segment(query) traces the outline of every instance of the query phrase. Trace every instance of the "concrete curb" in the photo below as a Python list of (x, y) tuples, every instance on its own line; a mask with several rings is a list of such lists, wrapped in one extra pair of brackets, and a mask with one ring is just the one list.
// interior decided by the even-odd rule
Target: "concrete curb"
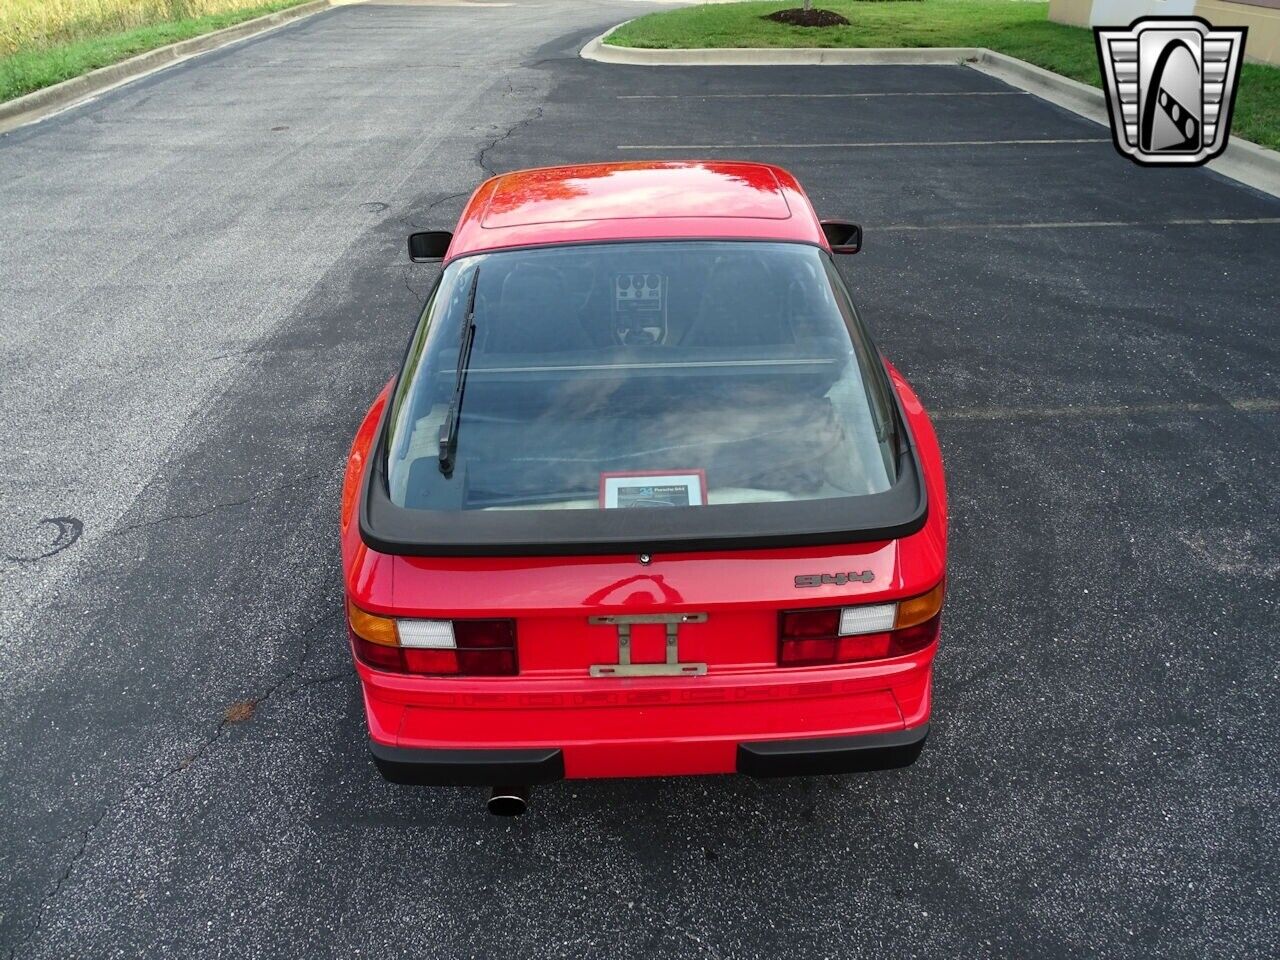
[(1109, 120), (1105, 96), (1102, 90), (1055, 73), (1014, 57), (983, 48), (977, 58), (968, 65), (977, 70), (1041, 97), (1109, 128)]
[(247, 21), (216, 31), (156, 49), (0, 104), (0, 133), (44, 118), (100, 93), (167, 66), (324, 10), (333, 5), (333, 0), (312, 0), (306, 3)]
[[(977, 61), (967, 64), (978, 70), (1058, 105), (1110, 129), (1105, 95), (1102, 90), (1062, 76), (1008, 55), (985, 49)], [(1227, 149), (1221, 156), (1207, 164), (1206, 168), (1231, 179), (1273, 196), (1280, 197), (1280, 153), (1234, 136), (1229, 139)]]
[[(587, 43), (579, 54), (585, 59), (606, 63), (645, 66), (885, 65), (964, 64), (1110, 129), (1104, 91), (1010, 56), (985, 48), (946, 47), (932, 48), (710, 48), (675, 50), (659, 50), (610, 46), (602, 42), (617, 26)], [(1280, 197), (1280, 153), (1233, 136), (1224, 154), (1206, 165), (1209, 170), (1275, 197)]]
[(714, 66), (929, 64), (957, 64), (980, 56), (983, 48), (961, 47), (910, 48), (712, 48), (659, 50), (611, 46), (603, 42), (605, 37), (629, 21), (625, 21), (587, 43), (579, 53), (583, 58), (605, 63), (645, 66), (701, 65)]

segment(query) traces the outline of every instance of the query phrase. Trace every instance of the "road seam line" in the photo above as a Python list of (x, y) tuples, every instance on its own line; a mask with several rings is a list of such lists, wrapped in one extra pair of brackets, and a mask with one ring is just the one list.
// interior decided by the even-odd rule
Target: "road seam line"
[(1280, 400), (1265, 398), (1226, 399), (1220, 402), (1156, 403), (1138, 404), (1090, 405), (1058, 407), (991, 407), (932, 411), (930, 415), (936, 421), (988, 421), (1012, 419), (1051, 419), (1077, 417), (1100, 417), (1155, 413), (1207, 413), (1234, 410), (1238, 412), (1271, 412), (1280, 410)]
[(918, 96), (927, 97), (968, 96), (1030, 96), (1029, 91), (1019, 90), (1004, 91), (886, 91), (851, 93), (753, 93), (731, 94), (687, 94), (665, 95), (617, 95), (615, 99), (624, 100), (736, 99), (763, 99), (767, 98), (808, 99)]
[(838, 142), (815, 143), (759, 143), (619, 145), (617, 150), (711, 150), (734, 149), (790, 149), (932, 147), (1009, 145), (1048, 145), (1110, 143), (1110, 138), (1060, 138), (1056, 139), (1026, 139), (935, 141)]
[(1269, 225), (1280, 224), (1280, 217), (1268, 218), (1218, 218), (1190, 219), (1186, 218), (1145, 221), (1069, 221), (1055, 222), (931, 224), (914, 225), (904, 224), (881, 225), (870, 228), (877, 232), (905, 232), (941, 230), (966, 231), (1021, 229), (1100, 228), (1128, 227), (1133, 228), (1175, 226), (1206, 226)]

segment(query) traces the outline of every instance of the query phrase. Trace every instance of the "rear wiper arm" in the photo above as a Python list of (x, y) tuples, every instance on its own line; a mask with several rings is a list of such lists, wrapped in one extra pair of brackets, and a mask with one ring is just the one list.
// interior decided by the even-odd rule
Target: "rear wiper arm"
[(461, 411), (470, 358), (476, 330), (474, 319), (479, 273), (479, 265), (473, 271), (464, 321), (462, 325), (454, 391), (439, 433), (439, 466), (441, 473), (448, 477), (452, 474), (457, 443)]

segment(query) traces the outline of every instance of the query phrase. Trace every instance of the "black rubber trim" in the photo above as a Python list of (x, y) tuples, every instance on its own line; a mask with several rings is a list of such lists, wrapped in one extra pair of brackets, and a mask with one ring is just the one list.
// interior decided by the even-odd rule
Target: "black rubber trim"
[[(889, 490), (877, 494), (796, 502), (728, 504), (658, 510), (491, 511), (441, 511), (404, 508), (393, 503), (388, 494), (386, 440), (391, 399), (386, 403), (366, 465), (359, 503), (359, 530), (365, 545), (382, 554), (415, 556), (571, 556), (834, 545), (905, 538), (923, 528), (928, 516), (926, 485), (911, 429), (896, 388), (888, 381), (887, 389), (894, 406), (899, 428), (898, 476)], [(889, 380), (881, 364), (880, 374)]]
[(928, 732), (929, 724), (889, 733), (837, 738), (822, 738), (740, 743), (737, 752), (737, 769), (739, 773), (755, 777), (838, 774), (864, 772), (905, 767), (913, 763), (922, 751)]
[(406, 785), (465, 785), (490, 786), (503, 784), (534, 785), (550, 783), (564, 778), (564, 762), (560, 749), (421, 749), (386, 746), (370, 740), (369, 745), (370, 752), (382, 776), (390, 782)]

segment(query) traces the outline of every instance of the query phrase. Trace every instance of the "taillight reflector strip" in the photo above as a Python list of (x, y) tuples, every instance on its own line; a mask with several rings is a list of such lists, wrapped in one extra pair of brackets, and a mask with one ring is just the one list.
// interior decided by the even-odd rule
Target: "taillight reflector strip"
[(401, 646), (425, 649), (456, 649), (456, 643), (452, 621), (432, 620), (411, 620), (404, 619), (396, 621)]
[(841, 609), (839, 628), (839, 635), (846, 636), (880, 633), (893, 629), (896, 621), (896, 603), (846, 607)]

